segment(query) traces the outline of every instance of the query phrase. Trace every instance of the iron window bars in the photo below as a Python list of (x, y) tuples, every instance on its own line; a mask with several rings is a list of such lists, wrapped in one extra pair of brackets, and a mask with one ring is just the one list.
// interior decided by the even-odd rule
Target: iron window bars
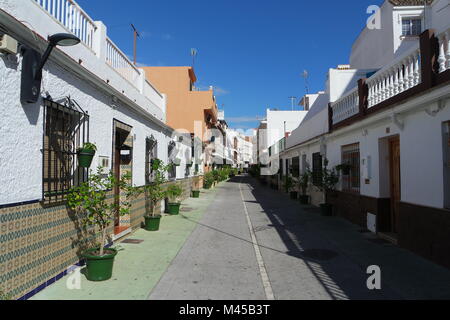
[(151, 184), (154, 180), (154, 174), (152, 166), (155, 159), (157, 159), (157, 148), (158, 144), (156, 138), (153, 136), (146, 138), (146, 150), (145, 171), (145, 180), (147, 185)]
[(360, 191), (360, 151), (359, 144), (351, 144), (353, 145), (343, 146), (342, 149), (342, 163), (351, 165), (350, 170), (348, 175), (342, 175), (342, 186), (344, 191), (359, 193)]
[(321, 186), (322, 184), (322, 178), (323, 162), (323, 158), (321, 154), (319, 153), (315, 153), (312, 155), (313, 161), (312, 179), (313, 185), (317, 186)]
[(88, 169), (82, 168), (77, 165), (77, 149), (85, 143), (89, 141), (89, 115), (73, 100), (68, 97), (62, 105), (49, 99), (44, 99), (43, 143), (43, 193), (42, 197), (45, 204), (56, 204), (65, 201), (68, 191), (73, 187), (88, 180)]

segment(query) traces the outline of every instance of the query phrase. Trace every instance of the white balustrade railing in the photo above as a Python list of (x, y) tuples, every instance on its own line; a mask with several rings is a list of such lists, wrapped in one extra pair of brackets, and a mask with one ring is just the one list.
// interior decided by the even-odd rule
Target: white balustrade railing
[(439, 56), (438, 60), (439, 66), (439, 72), (441, 73), (450, 70), (450, 29), (446, 30), (448, 31), (442, 32), (439, 36), (438, 34), (439, 46)]
[(347, 94), (332, 104), (333, 116), (333, 123), (335, 124), (347, 119), (359, 113), (359, 98), (358, 87), (356, 87)]
[(93, 49), (93, 39), (96, 26), (94, 22), (81, 8), (75, 1), (71, 0), (33, 0), (37, 3), (48, 13), (64, 26), (67, 30), (79, 37), (82, 42), (92, 49)]
[(113, 43), (111, 39), (107, 38), (106, 41), (106, 62), (114, 69), (123, 77), (136, 87), (138, 87), (138, 81), (140, 76), (140, 72), (122, 51)]
[(408, 53), (382, 69), (367, 80), (368, 90), (369, 88), (368, 101), (368, 108), (372, 107), (407, 90), (416, 86), (421, 83), (420, 49), (416, 47)]

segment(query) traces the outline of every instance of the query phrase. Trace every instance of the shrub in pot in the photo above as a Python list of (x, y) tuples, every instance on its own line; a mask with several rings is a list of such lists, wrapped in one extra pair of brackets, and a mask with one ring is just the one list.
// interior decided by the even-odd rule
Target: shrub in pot
[(162, 160), (158, 159), (153, 159), (152, 164), (153, 180), (146, 188), (146, 198), (150, 201), (151, 205), (151, 210), (148, 211), (144, 217), (145, 221), (145, 230), (150, 231), (158, 231), (160, 226), (161, 216), (156, 210), (158, 203), (165, 199), (166, 195), (166, 191), (163, 189), (162, 184), (166, 182), (165, 174), (168, 170), (170, 166), (165, 166)]
[(322, 216), (332, 216), (332, 205), (328, 201), (328, 195), (336, 190), (336, 185), (339, 181), (339, 176), (336, 169), (328, 169), (328, 165), (329, 163), (327, 159), (325, 159), (323, 168), (322, 169), (322, 177), (320, 186), (318, 186), (319, 190), (324, 193), (324, 203), (320, 205), (321, 209)]
[(178, 215), (180, 210), (181, 203), (181, 199), (180, 198), (183, 192), (183, 190), (180, 185), (176, 184), (175, 184), (168, 186), (166, 193), (169, 199), (168, 208), (168, 212), (172, 215)]
[(294, 179), (291, 177), (286, 175), (284, 185), (286, 192), (288, 192), (290, 195), (291, 199), (296, 200), (298, 196), (297, 190), (296, 192), (295, 190)]
[[(80, 223), (85, 228), (92, 226), (97, 227), (101, 235), (101, 240), (100, 244), (84, 251), (82, 255), (86, 260), (87, 264), (87, 279), (93, 281), (102, 281), (110, 279), (112, 274), (114, 259), (117, 254), (117, 250), (112, 248), (105, 248), (107, 237), (107, 229), (114, 221), (117, 215), (121, 216), (129, 214), (131, 206), (129, 199), (133, 197), (140, 191), (130, 184), (131, 176), (126, 174), (118, 180), (111, 171), (105, 178), (102, 168), (100, 166), (95, 173), (91, 171), (88, 181), (77, 187), (72, 188), (68, 193), (67, 204), (70, 209), (76, 212)], [(108, 196), (111, 190), (118, 188), (124, 192), (124, 197), (111, 201)]]
[(214, 176), (212, 172), (207, 172), (204, 176), (204, 189), (210, 189), (215, 181)]
[(97, 150), (97, 148), (95, 144), (87, 142), (88, 143), (84, 143), (83, 147), (79, 148), (77, 151), (78, 162), (79, 166), (84, 168), (88, 168), (91, 166), (93, 158), (94, 157)]
[(311, 173), (309, 170), (305, 170), (305, 171), (301, 176), (299, 181), (299, 185), (302, 193), (300, 196), (300, 203), (306, 205), (309, 203), (309, 196), (307, 195), (307, 191), (309, 184)]

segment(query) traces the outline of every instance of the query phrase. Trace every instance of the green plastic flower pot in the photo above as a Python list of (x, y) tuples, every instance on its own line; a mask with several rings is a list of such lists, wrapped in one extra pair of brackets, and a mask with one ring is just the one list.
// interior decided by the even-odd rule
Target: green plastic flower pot
[(301, 195), (300, 198), (300, 203), (303, 205), (308, 205), (309, 203), (309, 196), (305, 195)]
[(86, 251), (83, 256), (86, 260), (86, 276), (88, 280), (93, 281), (103, 281), (108, 280), (112, 277), (112, 273), (113, 269), (114, 259), (117, 254), (117, 250), (110, 248), (105, 248), (106, 255), (102, 256), (101, 257), (93, 254), (95, 252), (99, 250), (99, 248), (94, 248)]
[(150, 231), (158, 231), (160, 227), (160, 224), (161, 216), (145, 216), (145, 230)]
[(325, 203), (327, 204), (322, 204), (320, 205), (321, 211), (321, 215), (324, 216), (332, 216), (332, 206), (333, 205)]
[(93, 158), (94, 157), (96, 152), (94, 150), (86, 149), (81, 149), (78, 153), (78, 160), (79, 166), (84, 168), (88, 168), (91, 166)]
[(200, 191), (198, 190), (193, 190), (192, 193), (192, 197), (195, 198), (199, 198), (200, 196)]
[(211, 185), (209, 184), (205, 184), (204, 187), (204, 189), (208, 190), (211, 189)]
[(168, 213), (172, 215), (178, 215), (180, 211), (180, 208), (181, 204), (179, 203), (169, 203), (168, 206)]

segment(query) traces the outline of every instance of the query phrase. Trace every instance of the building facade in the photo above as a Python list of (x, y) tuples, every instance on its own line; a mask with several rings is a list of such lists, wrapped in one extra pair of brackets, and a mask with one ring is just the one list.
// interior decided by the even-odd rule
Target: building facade
[[(327, 198), (333, 205), (334, 215), (341, 216), (381, 237), (445, 266), (450, 267), (450, 257), (449, 164), (449, 142), (448, 138), (450, 115), (450, 41), (449, 19), (444, 23), (443, 16), (450, 17), (448, 1), (429, 1), (426, 6), (417, 6), (415, 1), (386, 1), (380, 12), (381, 17), (390, 17), (392, 37), (382, 36), (380, 47), (395, 45), (393, 51), (375, 51), (365, 45), (373, 43), (378, 31), (365, 29), (355, 43), (351, 56), (351, 65), (359, 69), (348, 69), (356, 75), (356, 79), (349, 81), (346, 90), (335, 90), (339, 77), (334, 81), (332, 73), (342, 74), (341, 68), (329, 73), (326, 92), (314, 95), (309, 115), (287, 140), (286, 150), (281, 153), (282, 161), (293, 161), (299, 163), (300, 171), (307, 169), (313, 171), (310, 194), (312, 203), (316, 205), (324, 202), (323, 194), (318, 194), (314, 184), (320, 183), (320, 172), (327, 158), (330, 169), (342, 164), (349, 165), (349, 171), (341, 174), (336, 193)], [(403, 33), (399, 44), (397, 38), (398, 24), (403, 24)], [(415, 19), (422, 22), (410, 22)]]

